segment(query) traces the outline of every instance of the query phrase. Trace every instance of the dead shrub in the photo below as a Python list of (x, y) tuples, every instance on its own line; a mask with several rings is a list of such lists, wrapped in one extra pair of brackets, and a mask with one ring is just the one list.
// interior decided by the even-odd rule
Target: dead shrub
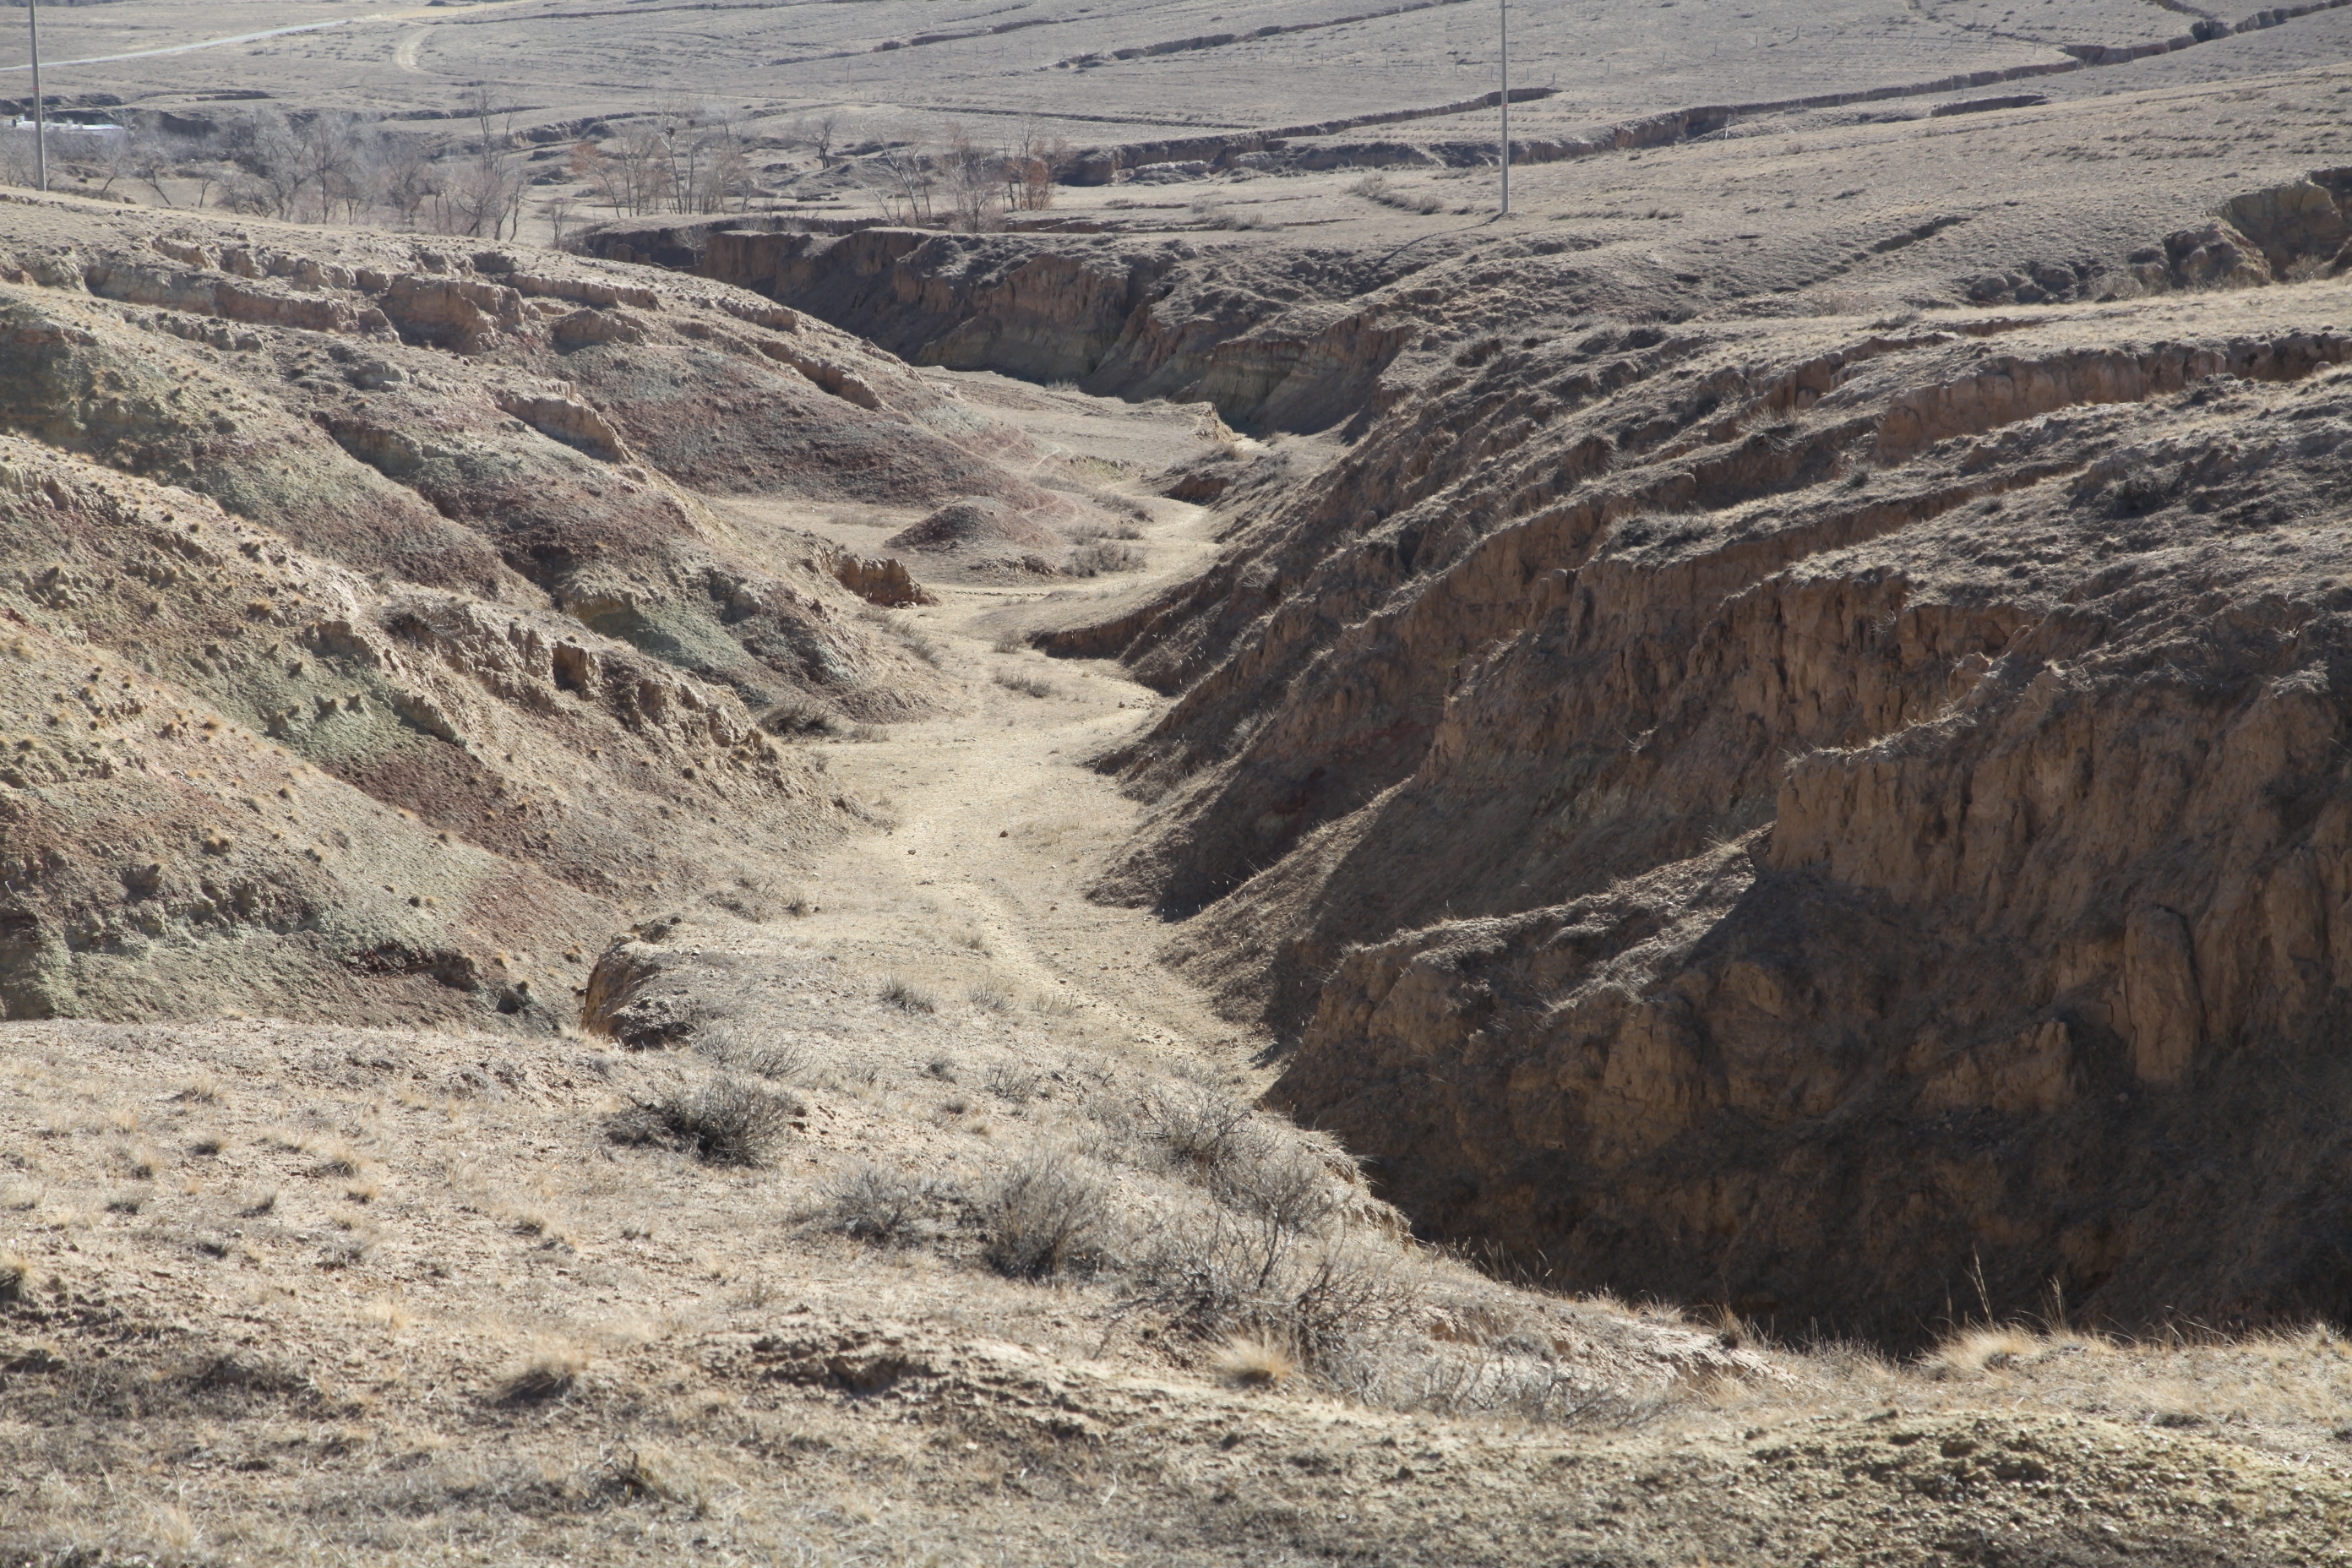
[(896, 977), (887, 980), (878, 994), (878, 1001), (908, 1012), (929, 1014), (937, 1012), (937, 1000), (930, 992)]
[(825, 1227), (855, 1238), (886, 1246), (903, 1244), (919, 1234), (923, 1217), (940, 1199), (937, 1184), (876, 1163), (863, 1163), (828, 1183), (820, 1214)]
[(16, 1302), (23, 1299), (27, 1290), (31, 1267), (27, 1259), (15, 1252), (0, 1252), (0, 1304)]
[(1097, 539), (1073, 551), (1062, 568), (1066, 574), (1080, 578), (1141, 570), (1147, 563), (1145, 551), (1134, 544), (1106, 539)]
[(1242, 1334), (1293, 1348), (1307, 1367), (1326, 1373), (1366, 1344), (1392, 1335), (1418, 1309), (1422, 1293), (1419, 1277), (1395, 1247), (1340, 1232), (1318, 1239), (1258, 1215), (1242, 1215), (1220, 1205), (1200, 1211), (1160, 1231), (1138, 1271), (1136, 1287), (1125, 1305), (1157, 1310), (1185, 1331), (1213, 1342)]
[(844, 726), (839, 715), (814, 699), (795, 692), (788, 694), (760, 715), (758, 721), (761, 729), (779, 736), (827, 736), (839, 733)]
[(1098, 1178), (1080, 1168), (1067, 1153), (1054, 1152), (1033, 1156), (1001, 1175), (979, 1204), (985, 1236), (984, 1257), (1000, 1272), (1020, 1279), (1095, 1272), (1108, 1259), (1112, 1221), (1107, 1188)]
[(707, 1163), (743, 1166), (764, 1165), (774, 1145), (805, 1110), (798, 1100), (730, 1077), (720, 1077), (695, 1090), (673, 1089), (656, 1100), (637, 1102), (608, 1120), (607, 1132), (614, 1142), (635, 1144), (662, 1144), (683, 1149)]
[(1049, 699), (1060, 695), (1058, 689), (1046, 680), (1018, 674), (1007, 674), (1000, 672), (993, 677), (994, 684), (1008, 690), (1035, 699)]
[(808, 1047), (797, 1042), (763, 1041), (731, 1025), (712, 1025), (696, 1032), (695, 1049), (720, 1066), (775, 1080), (801, 1080), (814, 1064)]

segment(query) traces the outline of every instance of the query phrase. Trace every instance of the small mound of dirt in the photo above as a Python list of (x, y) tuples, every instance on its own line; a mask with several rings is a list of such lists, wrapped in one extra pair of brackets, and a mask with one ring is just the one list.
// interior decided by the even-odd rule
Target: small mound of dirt
[(1064, 541), (1002, 502), (986, 498), (967, 497), (949, 502), (884, 542), (887, 548), (946, 552), (1003, 545), (1031, 549), (1058, 547)]

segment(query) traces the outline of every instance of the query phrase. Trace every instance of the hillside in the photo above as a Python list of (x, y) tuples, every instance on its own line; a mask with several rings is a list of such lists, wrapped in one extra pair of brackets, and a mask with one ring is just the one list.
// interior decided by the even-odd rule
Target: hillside
[(919, 5), (186, 5), (43, 8), (70, 111), (119, 113), (121, 157), (59, 159), (68, 195), (0, 192), (0, 1559), (47, 1567), (456, 1562), (2341, 1568), (2352, 1532), (2351, 822), (2343, 700), (2352, 562), (2352, 5), (2221, 15), (2133, 0), (1514, 11), (1513, 213), (1499, 215), (1490, 8), (1113, 5), (954, 16)]

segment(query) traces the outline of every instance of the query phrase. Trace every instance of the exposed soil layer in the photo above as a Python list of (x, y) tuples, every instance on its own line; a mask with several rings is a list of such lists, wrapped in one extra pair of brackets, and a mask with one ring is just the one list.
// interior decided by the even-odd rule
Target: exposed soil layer
[[(2131, 1324), (2177, 1312), (2225, 1322), (2352, 1313), (2352, 1279), (2340, 1254), (2347, 962), (2333, 934), (2347, 900), (2334, 677), (2347, 502), (2344, 282), (2196, 289), (2175, 279), (2159, 295), (2029, 312), (1540, 331), (1465, 350), (1440, 373), (1392, 384), (1356, 442), (1316, 475), (1241, 500), (1226, 557), (1179, 594), (1048, 645), (1121, 657), (1176, 700), (1154, 729), (1104, 756), (1157, 813), (1099, 891), (1191, 918), (1170, 952), (1186, 972), (1297, 1041), (1274, 1099), (1374, 1159), (1387, 1193), (1432, 1234), (1495, 1244), (1566, 1283), (1727, 1300), (1745, 1312), (1907, 1340), (1932, 1330), (1975, 1276), (1997, 1310), (2048, 1297)], [(1486, 310), (1540, 311), (1544, 296), (1496, 278)]]

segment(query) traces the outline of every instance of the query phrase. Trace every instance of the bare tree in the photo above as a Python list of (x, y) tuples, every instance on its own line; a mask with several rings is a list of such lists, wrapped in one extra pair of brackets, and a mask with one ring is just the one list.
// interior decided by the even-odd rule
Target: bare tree
[(1045, 138), (1034, 119), (1024, 122), (1020, 142), (1003, 160), (1006, 205), (1017, 210), (1045, 210), (1053, 202), (1053, 168), (1067, 159), (1067, 142), (1059, 136)]
[(528, 184), (515, 152), (509, 112), (497, 109), (493, 90), (486, 84), (475, 87), (469, 104), (476, 122), (477, 137), (464, 160), (436, 180), (425, 201), (432, 227), (447, 234), (501, 239), (520, 226), (521, 201)]
[(950, 122), (943, 135), (944, 149), (939, 159), (940, 181), (948, 200), (952, 226), (972, 233), (1000, 226), (1003, 195), (1003, 159), (973, 141), (962, 124)]
[(869, 160), (860, 171), (860, 181), (877, 202), (887, 221), (926, 227), (933, 222), (934, 198), (938, 183), (932, 163), (919, 141), (886, 149)]
[(608, 155), (593, 141), (583, 141), (574, 144), (570, 162), (571, 171), (589, 184), (599, 200), (610, 205), (616, 216), (628, 208), (629, 190), (625, 166), (620, 161)]
[(127, 178), (136, 178), (136, 170), (131, 136), (127, 132), (122, 136), (110, 138), (100, 145), (94, 170), (100, 180), (97, 195), (101, 200), (108, 196), (116, 184)]
[(308, 184), (302, 150), (293, 130), (282, 115), (272, 109), (244, 117), (231, 128), (227, 153), (236, 171), (228, 182), (227, 203), (233, 209), (291, 221)]
[(543, 203), (541, 209), (541, 215), (551, 226), (555, 247), (561, 249), (563, 246), (566, 230), (577, 220), (574, 200), (569, 194), (558, 194)]
[(739, 210), (745, 210), (758, 182), (748, 154), (750, 117), (739, 106), (706, 107), (700, 116), (704, 127), (697, 133), (698, 149), (693, 163), (697, 172), (691, 204), (694, 210), (708, 213), (725, 211), (729, 201), (736, 202)]
[(359, 117), (351, 111), (321, 110), (289, 127), (299, 189), (307, 188), (315, 201), (321, 223), (330, 220), (337, 205), (344, 206), (347, 222), (355, 220), (359, 209), (368, 205), (360, 176), (364, 132)]
[(372, 150), (373, 186), (384, 206), (395, 215), (402, 227), (415, 228), (420, 213), (432, 199), (440, 183), (430, 145), (420, 136), (394, 133), (382, 136)]
[(658, 210), (663, 198), (672, 187), (667, 139), (658, 123), (640, 122), (626, 127), (615, 140), (614, 157), (620, 166), (623, 204), (629, 214), (639, 215)]
[(191, 150), (191, 144), (185, 140), (153, 127), (143, 125), (133, 127), (123, 153), (131, 175), (148, 186), (159, 205), (174, 206), (166, 181), (179, 174), (179, 165)]
[(794, 142), (808, 145), (818, 157), (821, 167), (830, 168), (834, 160), (834, 147), (837, 139), (839, 117), (836, 111), (826, 111), (818, 116), (803, 115), (793, 125), (791, 138)]

